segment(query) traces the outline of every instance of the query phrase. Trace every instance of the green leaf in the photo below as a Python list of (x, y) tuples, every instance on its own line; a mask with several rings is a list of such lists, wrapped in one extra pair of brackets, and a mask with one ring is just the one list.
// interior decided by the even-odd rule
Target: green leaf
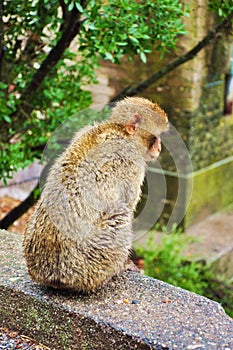
[(139, 41), (135, 36), (134, 38), (131, 34), (129, 37), (131, 41), (135, 43), (136, 44), (140, 43), (139, 42)]
[(89, 24), (88, 22), (88, 26), (90, 30), (95, 30), (96, 28), (94, 22), (90, 22)]
[(68, 7), (68, 11), (72, 11), (74, 7), (75, 2), (74, 4), (73, 0), (69, 5)]
[(145, 63), (147, 62), (146, 54), (145, 56), (144, 52), (141, 51), (140, 54), (140, 58), (144, 64)]
[(113, 60), (113, 57), (111, 53), (107, 52), (105, 54), (105, 58), (109, 60)]
[(83, 13), (84, 9), (83, 11), (83, 8), (79, 2), (75, 2), (75, 5), (79, 12)]
[(11, 123), (11, 118), (7, 115), (3, 115), (3, 119), (8, 123)]
[(218, 10), (218, 14), (221, 18), (223, 16), (223, 12), (221, 8), (219, 8)]
[(1, 82), (0, 83), (0, 89), (5, 89), (9, 86), (8, 85)]

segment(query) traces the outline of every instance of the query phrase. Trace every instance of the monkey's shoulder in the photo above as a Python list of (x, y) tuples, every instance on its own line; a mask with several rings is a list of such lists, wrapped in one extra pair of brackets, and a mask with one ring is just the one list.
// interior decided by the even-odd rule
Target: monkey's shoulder
[(139, 164), (144, 167), (145, 166), (145, 162), (142, 156), (138, 151), (134, 143), (124, 138), (120, 137), (110, 138), (92, 148), (88, 154), (85, 159), (86, 162), (90, 163), (99, 167), (107, 163), (114, 166), (129, 166), (132, 164)]

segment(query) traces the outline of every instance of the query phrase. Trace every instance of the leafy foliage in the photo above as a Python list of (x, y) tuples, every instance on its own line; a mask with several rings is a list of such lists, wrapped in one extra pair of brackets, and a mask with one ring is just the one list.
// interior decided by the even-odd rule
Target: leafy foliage
[(156, 42), (157, 44), (156, 49), (164, 52), (173, 47), (174, 49), (178, 33), (185, 34), (184, 27), (182, 21), (182, 17), (185, 13), (180, 2), (176, 0), (160, 0), (156, 1), (147, 0), (140, 3), (127, 0), (111, 0), (102, 6), (100, 4), (83, 11), (87, 19), (80, 40), (81, 45), (80, 49), (87, 50), (89, 56), (98, 52), (103, 59), (108, 59), (118, 64), (125, 53), (129, 57), (135, 54), (139, 54), (142, 61), (146, 63), (146, 53), (150, 53)]
[(66, 119), (74, 113), (87, 107), (91, 104), (91, 95), (87, 88), (89, 84), (96, 83), (95, 71), (100, 58), (119, 63), (122, 56), (127, 54), (129, 58), (136, 54), (140, 56), (142, 61), (146, 62), (146, 54), (152, 50), (152, 46), (156, 43), (156, 49), (163, 53), (167, 50), (174, 47), (178, 36), (184, 33), (184, 27), (182, 19), (186, 12), (178, 0), (165, 0), (138, 2), (112, 0), (105, 2), (97, 0), (82, 1), (66, 0), (37, 0), (33, 1), (17, 0), (13, 1), (5, 0), (0, 6), (0, 120), (2, 127), (0, 133), (0, 177), (6, 181), (14, 171), (27, 165), (36, 158), (40, 157), (41, 151), (51, 133)]
[(232, 14), (233, 8), (233, 3), (232, 1), (224, 0), (209, 0), (209, 6), (210, 10), (212, 10), (216, 12), (221, 19), (221, 17), (226, 18), (231, 12)]
[(143, 257), (144, 261), (144, 271), (146, 275), (163, 280), (169, 283), (200, 294), (203, 294), (204, 290), (207, 286), (206, 282), (200, 277), (207, 272), (206, 267), (204, 267), (202, 263), (188, 262), (186, 256), (182, 252), (188, 243), (192, 242), (193, 238), (183, 235), (180, 231), (175, 231), (169, 234), (163, 233), (162, 237), (158, 244), (155, 245), (154, 240), (154, 234), (150, 235), (146, 243), (146, 247), (136, 247), (136, 254)]

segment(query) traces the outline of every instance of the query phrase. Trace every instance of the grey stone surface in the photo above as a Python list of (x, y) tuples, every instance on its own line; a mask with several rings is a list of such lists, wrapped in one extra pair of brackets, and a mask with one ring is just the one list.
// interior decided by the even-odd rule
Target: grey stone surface
[(5, 231), (0, 231), (0, 324), (20, 330), (53, 349), (105, 349), (109, 350), (126, 349), (209, 349), (228, 350), (233, 349), (233, 321), (225, 313), (220, 305), (208, 299), (154, 279), (143, 276), (138, 273), (128, 272), (114, 278), (105, 286), (97, 292), (88, 296), (72, 293), (57, 291), (44, 288), (31, 281), (26, 269), (22, 251), (22, 237)]
[(216, 277), (220, 280), (233, 280), (233, 211), (231, 207), (230, 210), (223, 212), (219, 212), (209, 216), (202, 221), (192, 226), (187, 231), (188, 234), (197, 240), (188, 246), (189, 252), (195, 259), (205, 259), (211, 265)]

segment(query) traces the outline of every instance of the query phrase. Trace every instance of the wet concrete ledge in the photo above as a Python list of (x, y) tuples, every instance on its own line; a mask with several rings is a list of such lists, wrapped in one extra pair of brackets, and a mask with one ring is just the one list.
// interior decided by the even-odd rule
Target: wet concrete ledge
[(51, 349), (104, 349), (109, 350), (128, 349), (194, 349), (229, 350), (233, 349), (233, 321), (225, 313), (220, 305), (208, 299), (162, 282), (133, 272), (127, 272), (112, 280), (98, 292), (89, 296), (80, 295), (76, 293), (59, 292), (43, 288), (31, 281), (27, 273), (22, 251), (22, 236), (0, 230), (0, 325), (23, 331), (23, 333), (40, 341)]

